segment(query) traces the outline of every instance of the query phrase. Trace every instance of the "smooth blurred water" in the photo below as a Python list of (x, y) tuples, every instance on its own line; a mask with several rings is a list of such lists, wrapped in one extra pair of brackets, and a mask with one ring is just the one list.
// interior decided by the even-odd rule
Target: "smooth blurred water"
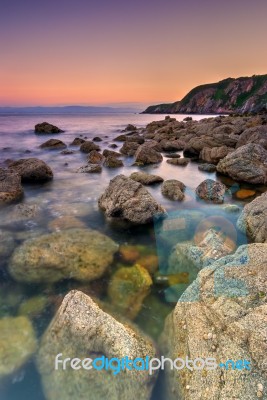
[[(166, 163), (166, 156), (160, 165), (141, 167), (132, 167), (133, 157), (122, 157), (125, 167), (113, 169), (103, 168), (102, 174), (88, 174), (76, 173), (77, 168), (86, 164), (87, 155), (80, 152), (79, 147), (69, 146), (75, 137), (82, 135), (90, 140), (97, 135), (104, 140), (99, 143), (102, 151), (112, 143), (118, 143), (119, 149), (122, 143), (113, 141), (115, 137), (130, 123), (142, 128), (151, 121), (164, 119), (164, 115), (116, 114), (98, 115), (84, 115), (0, 116), (0, 162), (3, 167), (6, 159), (37, 157), (47, 162), (54, 172), (54, 180), (43, 185), (24, 185), (25, 194), (23, 202), (27, 204), (37, 204), (42, 212), (42, 217), (19, 226), (9, 227), (17, 236), (17, 246), (25, 239), (50, 231), (47, 224), (60, 216), (78, 216), (88, 228), (94, 228), (108, 235), (121, 244), (128, 243), (145, 245), (157, 251), (153, 226), (125, 229), (115, 229), (106, 223), (105, 219), (98, 209), (97, 200), (113, 177), (119, 174), (129, 175), (133, 172), (141, 170), (159, 175), (166, 179), (179, 179), (186, 185), (186, 196), (183, 202), (173, 202), (161, 196), (160, 185), (147, 188), (151, 193), (166, 209), (170, 213), (180, 210), (202, 210), (210, 215), (218, 206), (198, 202), (195, 197), (195, 188), (206, 178), (221, 180), (230, 188), (235, 183), (230, 179), (219, 177), (214, 173), (205, 173), (198, 170), (196, 162), (191, 162), (185, 167), (171, 165)], [(0, 388), (0, 400), (44, 400), (39, 377), (33, 363), (29, 363), (15, 376)], [(145, 304), (136, 322), (149, 333), (158, 332), (162, 328), (166, 314), (173, 308), (174, 303), (167, 303), (162, 287), (153, 286), (150, 298)], [(0, 286), (0, 290), (12, 293), (17, 290), (22, 293), (22, 298), (28, 298), (41, 292), (58, 302), (72, 288), (81, 288), (81, 284), (73, 282), (65, 282), (49, 287), (38, 285), (19, 285), (12, 281), (4, 269)], [(74, 150), (74, 154), (64, 155), (59, 151), (40, 150), (39, 146), (51, 137), (58, 138), (67, 144), (70, 149)], [(58, 135), (35, 135), (34, 125), (44, 121), (60, 126), (65, 132)], [(51, 309), (33, 320), (39, 336), (43, 333), (53, 315)], [(16, 315), (16, 308), (9, 308), (3, 302), (0, 306), (1, 315)], [(13, 205), (0, 209), (0, 226), (6, 223), (6, 214), (12, 210)], [(242, 208), (245, 202), (237, 199), (234, 195), (228, 195), (227, 202), (237, 204)], [(99, 285), (108, 285), (108, 278), (103, 278)], [(153, 399), (163, 398), (157, 390)], [(176, 119), (181, 120), (186, 116), (178, 115)], [(193, 116), (198, 120), (206, 116)], [(233, 216), (233, 224), (238, 216)], [(249, 185), (242, 185), (239, 187), (249, 187)], [(259, 194), (262, 188), (258, 188)]]

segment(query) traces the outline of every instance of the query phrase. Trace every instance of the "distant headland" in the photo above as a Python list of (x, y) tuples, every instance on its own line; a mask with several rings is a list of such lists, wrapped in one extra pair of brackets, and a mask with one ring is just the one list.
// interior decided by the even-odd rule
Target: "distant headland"
[(198, 86), (193, 89), (180, 101), (168, 104), (162, 104), (149, 106), (143, 113), (152, 114), (219, 114), (223, 113), (227, 114), (236, 113), (255, 113), (267, 110), (267, 74), (265, 75), (255, 75), (251, 77), (229, 78), (223, 80), (215, 83), (206, 84)]

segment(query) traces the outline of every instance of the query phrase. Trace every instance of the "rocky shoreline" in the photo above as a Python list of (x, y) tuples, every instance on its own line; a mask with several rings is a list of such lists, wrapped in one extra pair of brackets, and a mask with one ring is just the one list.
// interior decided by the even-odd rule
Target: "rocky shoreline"
[[(97, 136), (92, 140), (77, 136), (69, 145), (58, 139), (51, 138), (40, 145), (41, 149), (61, 157), (67, 154), (75, 157), (78, 151), (87, 161), (73, 173), (73, 179), (81, 173), (100, 177), (106, 171), (115, 170), (119, 173), (112, 178), (96, 202), (97, 210), (113, 231), (157, 224), (171, 234), (161, 238), (164, 248), (168, 249), (165, 276), (159, 268), (159, 254), (142, 246), (120, 245), (106, 234), (90, 229), (76, 216), (61, 219), (56, 218), (48, 223), (49, 233), (41, 231), (36, 237), (15, 238), (8, 225), (39, 218), (40, 209), (22, 202), (25, 185), (37, 185), (41, 188), (56, 178), (56, 174), (46, 162), (36, 157), (4, 161), (0, 170), (0, 204), (9, 210), (0, 230), (0, 255), (5, 273), (17, 284), (35, 284), (49, 292), (49, 300), (37, 296), (19, 305), (21, 297), (12, 306), (13, 316), (0, 318), (0, 343), (6, 343), (0, 349), (0, 358), (10, 360), (0, 371), (0, 379), (10, 378), (35, 355), (38, 341), (39, 349), (35, 362), (42, 379), (46, 400), (55, 400), (64, 393), (64, 400), (73, 399), (73, 387), (77, 389), (76, 396), (82, 399), (101, 399), (108, 393), (111, 399), (130, 398), (150, 399), (157, 377), (157, 372), (150, 376), (147, 371), (126, 373), (117, 378), (104, 371), (99, 374), (95, 371), (89, 380), (86, 371), (57, 372), (53, 369), (54, 355), (63, 352), (69, 356), (78, 357), (86, 354), (121, 358), (126, 355), (133, 357), (164, 355), (170, 357), (214, 357), (218, 359), (251, 359), (253, 374), (246, 371), (176, 371), (164, 370), (165, 398), (225, 400), (229, 398), (265, 399), (267, 391), (267, 197), (267, 115), (261, 114), (250, 116), (221, 116), (195, 121), (190, 117), (181, 122), (168, 116), (164, 120), (151, 122), (144, 129), (129, 125), (108, 143), (109, 149), (104, 148), (102, 138)], [(194, 188), (194, 196), (199, 203), (231, 215), (236, 215), (234, 225), (217, 215), (211, 220), (204, 212), (187, 209), (180, 221), (180, 239), (174, 235), (173, 221), (167, 208), (154, 198), (148, 188), (158, 185), (164, 198), (179, 210), (186, 201), (186, 186), (183, 182), (183, 170), (192, 163), (207, 173), (217, 173), (215, 179), (205, 179)], [(167, 319), (159, 340), (144, 333), (135, 324), (151, 291), (161, 283), (171, 288), (182, 283), (187, 287)], [(34, 327), (36, 315), (49, 307), (53, 309), (53, 318), (39, 342)], [(159, 175), (146, 172), (143, 167), (165, 163), (178, 171), (179, 179), (165, 179)], [(239, 199), (249, 199), (243, 210), (228, 202), (232, 195), (232, 181), (249, 184), (250, 189), (240, 189), (234, 192)], [(36, 136), (60, 135), (63, 130), (44, 121), (35, 127)], [(64, 298), (56, 299), (54, 285), (65, 281), (70, 289)], [(129, 160), (136, 171), (126, 176), (119, 171)], [(235, 231), (247, 237), (248, 244), (239, 244)], [(225, 185), (216, 177), (226, 177)], [(262, 195), (255, 196), (259, 185)], [(26, 336), (25, 352), (21, 351)], [(21, 337), (16, 336), (17, 331), (24, 332)], [(96, 282), (95, 290), (88, 289)]]

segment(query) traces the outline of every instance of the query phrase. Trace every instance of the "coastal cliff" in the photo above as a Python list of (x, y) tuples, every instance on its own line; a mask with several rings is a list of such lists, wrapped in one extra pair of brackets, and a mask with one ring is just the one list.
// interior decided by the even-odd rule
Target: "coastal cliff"
[(265, 75), (255, 75), (251, 77), (241, 77), (236, 79), (230, 78), (214, 83), (201, 85), (194, 88), (180, 101), (168, 104), (163, 104), (150, 106), (142, 113), (155, 114), (165, 113), (172, 114), (180, 113), (187, 114), (203, 114), (238, 113), (259, 112), (267, 109), (267, 74)]

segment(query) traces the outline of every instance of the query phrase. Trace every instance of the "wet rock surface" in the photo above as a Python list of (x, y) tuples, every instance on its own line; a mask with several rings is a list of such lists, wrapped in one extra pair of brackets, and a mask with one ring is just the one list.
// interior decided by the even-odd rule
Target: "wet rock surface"
[(45, 122), (35, 125), (35, 133), (40, 134), (51, 134), (64, 132), (64, 131), (58, 128), (58, 127), (47, 122)]
[(130, 175), (130, 177), (131, 179), (144, 185), (150, 185), (163, 182), (163, 178), (157, 175), (150, 174), (143, 172), (135, 172)]
[(168, 180), (164, 181), (161, 187), (161, 191), (164, 196), (172, 200), (176, 200), (180, 201), (184, 199), (185, 196), (184, 195), (185, 185), (180, 181), (176, 180), (172, 179), (174, 180)]
[(123, 267), (118, 269), (112, 277), (108, 289), (108, 294), (111, 303), (119, 313), (130, 319), (135, 319), (142, 307), (143, 301), (150, 291), (150, 287), (152, 286), (152, 280), (147, 270), (139, 264), (131, 267)]
[(86, 141), (82, 143), (80, 147), (80, 151), (84, 153), (89, 153), (94, 150), (98, 151), (99, 149), (100, 151), (100, 147), (97, 145), (92, 141)]
[(17, 247), (9, 263), (9, 272), (14, 279), (21, 282), (56, 282), (63, 279), (72, 278), (81, 281), (89, 281), (100, 278), (112, 262), (114, 255), (118, 249), (116, 243), (106, 236), (94, 230), (78, 229), (69, 229), (64, 231), (42, 235), (33, 239), (26, 240), (21, 246)]
[(265, 184), (267, 181), (267, 151), (261, 146), (257, 144), (250, 143), (240, 147), (236, 150), (228, 155), (219, 162), (217, 166), (217, 171), (223, 174), (229, 175), (233, 179), (238, 181), (242, 181), (255, 184)]
[(54, 149), (65, 149), (67, 147), (65, 143), (60, 140), (56, 139), (51, 139), (47, 141), (40, 145), (40, 148), (45, 149), (53, 150)]
[(201, 199), (209, 202), (218, 203), (223, 203), (226, 189), (225, 185), (219, 182), (217, 182), (211, 179), (208, 179), (204, 181), (196, 188), (196, 195)]
[(253, 244), (240, 247), (235, 254), (222, 258), (200, 272), (196, 281), (188, 287), (178, 302), (174, 310), (166, 320), (164, 333), (162, 337), (162, 350), (165, 355), (173, 359), (179, 357), (184, 359), (189, 355), (191, 360), (201, 357), (205, 359), (209, 357), (224, 362), (230, 359), (250, 361), (250, 371), (245, 369), (232, 371), (230, 366), (228, 370), (219, 367), (213, 370), (190, 370), (186, 368), (181, 371), (166, 371), (166, 393), (169, 399), (185, 398), (189, 400), (202, 399), (214, 399), (225, 400), (229, 398), (245, 398), (249, 400), (255, 400), (263, 396), (263, 388), (260, 397), (258, 387), (265, 388), (267, 384), (266, 367), (267, 361), (266, 298), (266, 286), (267, 246), (263, 244)]
[(139, 183), (123, 175), (118, 175), (110, 181), (110, 184), (98, 201), (99, 206), (104, 212), (107, 218), (116, 220), (120, 220), (135, 224), (142, 224), (151, 223), (154, 217), (162, 215), (166, 212), (161, 205), (157, 203), (147, 190)]
[(90, 297), (79, 291), (71, 291), (64, 299), (62, 304), (42, 339), (37, 359), (38, 369), (41, 375), (44, 390), (47, 400), (56, 400), (62, 397), (67, 400), (72, 400), (74, 391), (76, 396), (83, 400), (88, 399), (100, 400), (107, 397), (111, 400), (116, 400), (120, 398), (149, 400), (157, 373), (149, 375), (148, 371), (127, 371), (116, 376), (110, 371), (90, 369), (90, 373), (83, 369), (76, 371), (70, 368), (57, 371), (51, 367), (51, 362), (54, 366), (55, 354), (62, 353), (62, 357), (81, 358), (89, 357), (93, 360), (98, 357), (116, 358), (121, 359), (127, 355), (130, 359), (150, 357), (155, 357), (156, 351), (153, 343), (149, 338), (142, 334), (132, 325), (122, 323), (102, 310)]
[(26, 159), (22, 159), (15, 161), (11, 161), (8, 165), (9, 171), (16, 173), (21, 176), (21, 181), (27, 183), (43, 183), (49, 181), (53, 179), (53, 173), (50, 167), (43, 161), (39, 159), (35, 158), (30, 158)]
[(20, 200), (23, 196), (23, 189), (21, 185), (21, 177), (17, 173), (5, 170), (0, 168), (0, 204), (7, 204), (16, 201)]
[(22, 316), (20, 317), (8, 317), (0, 319), (0, 359), (4, 361), (0, 366), (0, 378), (4, 378), (16, 372), (27, 362), (37, 349), (37, 341), (33, 327), (30, 321), (27, 317)]
[(267, 242), (267, 192), (258, 197), (250, 203), (245, 206), (241, 214), (237, 223), (238, 228), (246, 234), (255, 242)]

